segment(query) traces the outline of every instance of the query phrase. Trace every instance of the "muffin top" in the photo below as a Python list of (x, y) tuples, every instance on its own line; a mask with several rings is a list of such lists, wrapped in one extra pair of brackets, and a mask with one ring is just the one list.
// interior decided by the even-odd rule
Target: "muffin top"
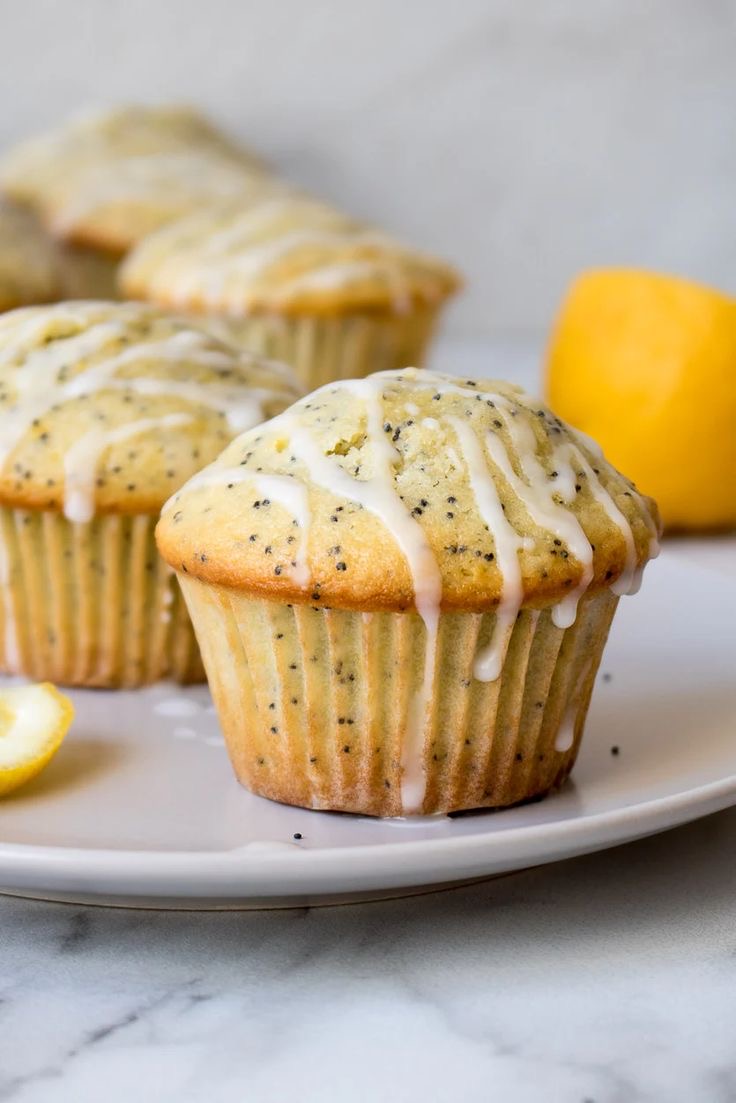
[(265, 180), (265, 169), (253, 155), (235, 145), (196, 112), (185, 107), (156, 107), (128, 106), (86, 116), (45, 135), (24, 142), (8, 154), (0, 166), (0, 186), (6, 194), (37, 209), (47, 226), (59, 237), (120, 254), (153, 229), (196, 208), (202, 201), (251, 192)]
[(236, 434), (283, 410), (300, 392), (288, 368), (251, 356), (198, 330), (188, 322), (143, 305), (131, 303), (69, 302), (47, 307), (31, 307), (0, 315), (0, 503), (14, 507), (62, 510), (70, 520), (84, 522), (99, 512), (157, 512), (170, 494), (201, 467), (212, 460)]
[(438, 303), (460, 287), (458, 274), (442, 261), (412, 249), (326, 205), (294, 193), (262, 196), (253, 202), (224, 202), (168, 225), (142, 242), (126, 261), (121, 272), (121, 286), (127, 295), (201, 312), (214, 311), (240, 315), (262, 311), (329, 314), (370, 310), (402, 312), (419, 303)]
[(28, 212), (12, 204), (0, 203), (0, 312), (27, 304), (49, 302), (59, 297), (61, 290), (61, 268), (55, 245), (45, 234), (36, 221)]
[(578, 601), (587, 590), (610, 586), (618, 592), (633, 590), (643, 565), (656, 551), (659, 526), (656, 505), (606, 462), (597, 447), (516, 386), (488, 380), (473, 381), (414, 368), (328, 385), (301, 400), (273, 420), (236, 438), (213, 464), (178, 491), (164, 509), (157, 533), (160, 550), (172, 567), (205, 581), (249, 591), (277, 601), (373, 611), (415, 609), (429, 622), (439, 609), (481, 611), (494, 607), (513, 620), (521, 607), (555, 605), (554, 618), (561, 627), (573, 622)]

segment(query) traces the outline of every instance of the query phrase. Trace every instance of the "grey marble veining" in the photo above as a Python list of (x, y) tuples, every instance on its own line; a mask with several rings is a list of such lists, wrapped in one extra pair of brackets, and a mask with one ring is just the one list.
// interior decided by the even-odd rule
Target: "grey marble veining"
[(372, 905), (262, 913), (161, 913), (82, 908), (5, 898), (0, 901), (0, 1099), (5, 1103), (231, 1102), (276, 1103), (296, 1098), (306, 1103), (443, 1100), (516, 1103), (731, 1103), (736, 1097), (736, 901), (736, 809), (640, 843), (459, 890)]

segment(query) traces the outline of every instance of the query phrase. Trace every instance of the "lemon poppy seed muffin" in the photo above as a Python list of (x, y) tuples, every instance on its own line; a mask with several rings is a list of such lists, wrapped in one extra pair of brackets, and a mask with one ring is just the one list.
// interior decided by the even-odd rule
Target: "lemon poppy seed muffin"
[(6, 311), (20, 306), (54, 301), (62, 294), (62, 280), (60, 259), (54, 244), (45, 234), (34, 218), (25, 210), (11, 203), (0, 202), (0, 311)]
[(299, 393), (287, 368), (256, 359), (195, 329), (187, 322), (142, 305), (81, 302), (17, 310), (0, 316), (0, 666), (4, 671), (71, 684), (129, 687), (169, 676), (185, 681), (202, 678), (201, 664), (190, 625), (171, 572), (156, 554), (153, 532), (160, 506), (185, 480), (214, 457), (240, 431), (282, 410)]
[(123, 295), (217, 320), (245, 347), (292, 364), (306, 386), (315, 386), (335, 378), (361, 376), (376, 370), (421, 363), (442, 305), (459, 288), (459, 276), (447, 263), (413, 249), (327, 205), (286, 190), (247, 202), (237, 201), (211, 205), (150, 235), (128, 257), (119, 275)]
[(248, 192), (267, 176), (264, 166), (251, 154), (233, 143), (196, 112), (183, 106), (124, 106), (94, 113), (72, 121), (50, 133), (26, 141), (7, 154), (0, 166), (0, 188), (10, 197), (33, 208), (56, 237), (76, 246), (86, 246), (119, 256), (150, 231), (212, 199)]
[(566, 779), (576, 757), (593, 683), (619, 594), (636, 590), (643, 566), (656, 553), (659, 528), (656, 507), (605, 461), (597, 448), (516, 386), (407, 369), (329, 385), (302, 399), (274, 420), (235, 439), (216, 461), (182, 488), (166, 506), (157, 530), (158, 547), (180, 581), (199, 640), (211, 688), (237, 777), (254, 792), (291, 804), (379, 815), (430, 813), (508, 805), (546, 793)]

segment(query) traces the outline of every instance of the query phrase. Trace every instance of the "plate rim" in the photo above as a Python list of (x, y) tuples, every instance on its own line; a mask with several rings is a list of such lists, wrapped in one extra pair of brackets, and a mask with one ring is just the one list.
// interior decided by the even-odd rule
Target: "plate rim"
[[(659, 796), (630, 801), (623, 792), (622, 802), (604, 810), (476, 833), (400, 839), (336, 846), (303, 847), (294, 842), (248, 843), (226, 849), (139, 849), (0, 842), (0, 892), (52, 892), (71, 900), (82, 891), (113, 904), (126, 897), (200, 901), (203, 908), (216, 896), (245, 902), (265, 895), (285, 901), (306, 893), (317, 899), (340, 891), (369, 892), (375, 889), (443, 884), (467, 876), (489, 876), (529, 866), (545, 864), (618, 845), (672, 828), (736, 805), (736, 770)], [(667, 548), (681, 565), (685, 559), (689, 571), (711, 576), (718, 574), (713, 563), (697, 561), (698, 540)], [(725, 541), (726, 551), (736, 546), (736, 538)], [(497, 815), (490, 809), (485, 814), (492, 819)]]
[[(41, 890), (38, 878), (44, 878), (48, 887), (70, 887), (71, 878), (95, 878), (89, 889), (112, 898), (130, 894), (130, 888), (115, 887), (130, 879), (138, 885), (138, 893), (176, 898), (183, 895), (207, 898), (232, 891), (234, 875), (237, 881), (237, 896), (244, 900), (270, 891), (283, 898), (310, 890), (317, 896), (332, 890), (313, 887), (316, 874), (335, 876), (334, 864), (351, 869), (351, 887), (356, 889), (394, 883), (393, 875), (398, 875), (404, 885), (441, 884), (459, 875), (459, 868), (451, 864), (455, 856), (467, 863), (460, 868), (492, 873), (516, 867), (524, 853), (535, 866), (632, 841), (736, 805), (736, 772), (689, 789), (586, 816), (469, 835), (313, 849), (286, 843), (276, 849), (249, 848), (249, 844), (220, 851), (164, 850), (149, 851), (62, 847), (12, 843), (0, 844), (0, 888), (33, 888), (22, 874), (31, 875), (36, 889)], [(533, 853), (525, 848), (532, 841), (536, 843)], [(413, 861), (409, 869), (403, 863), (408, 857)]]

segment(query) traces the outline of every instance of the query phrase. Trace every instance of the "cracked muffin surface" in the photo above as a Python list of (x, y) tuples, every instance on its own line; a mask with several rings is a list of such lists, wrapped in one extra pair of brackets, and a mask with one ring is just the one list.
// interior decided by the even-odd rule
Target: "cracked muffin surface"
[(242, 435), (167, 503), (157, 529), (158, 547), (179, 578), (200, 641), (205, 667), (236, 774), (253, 791), (287, 803), (375, 815), (410, 815), (504, 806), (543, 795), (564, 782), (575, 761), (595, 677), (619, 594), (635, 592), (644, 564), (656, 553), (659, 528), (656, 506), (604, 460), (599, 449), (514, 385), (406, 369), (324, 386), (263, 426)]
[[(169, 562), (206, 580), (295, 601), (311, 601), (314, 590), (330, 605), (401, 610), (415, 606), (415, 582), (402, 544), (376, 504), (377, 483), (395, 514), (405, 514), (404, 529), (425, 544), (425, 562), (432, 560), (441, 583), (443, 608), (486, 608), (500, 602), (504, 586), (503, 546), (513, 543), (523, 600), (545, 604), (583, 588), (604, 586), (635, 573), (649, 557), (657, 531), (656, 508), (604, 459), (595, 445), (562, 423), (547, 407), (510, 384), (408, 370), (328, 385), (300, 400), (280, 417), (234, 440), (212, 466), (174, 496), (159, 525), (159, 543)], [(309, 531), (295, 540), (295, 524), (288, 503), (257, 489), (269, 474), (303, 489)], [(294, 545), (301, 542), (312, 588), (302, 586), (293, 566)]]
[(283, 409), (300, 392), (287, 368), (247, 354), (194, 327), (191, 322), (136, 303), (65, 302), (13, 311), (0, 318), (0, 503), (46, 509), (65, 509), (76, 478), (86, 478), (94, 512), (157, 512), (164, 500), (192, 474), (214, 458), (239, 430), (257, 424)]

